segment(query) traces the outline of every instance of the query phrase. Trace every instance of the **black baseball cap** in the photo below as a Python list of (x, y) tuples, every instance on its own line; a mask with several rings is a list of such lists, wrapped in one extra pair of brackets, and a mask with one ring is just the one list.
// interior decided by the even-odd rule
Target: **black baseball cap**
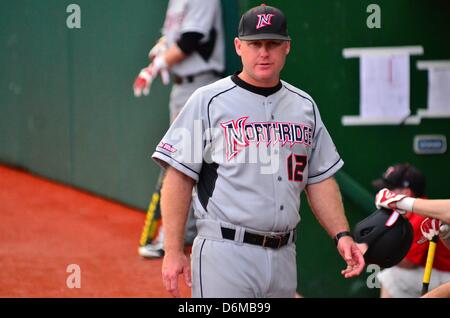
[(391, 190), (397, 188), (409, 188), (413, 191), (415, 196), (419, 197), (423, 196), (425, 192), (426, 180), (423, 174), (417, 168), (413, 166), (408, 163), (401, 163), (391, 166), (383, 173), (382, 178), (377, 179), (372, 182), (372, 185), (376, 191), (378, 191), (384, 188), (387, 188)]
[(239, 25), (238, 36), (239, 40), (280, 40), (289, 41), (290, 39), (287, 30), (287, 20), (283, 12), (276, 8), (262, 4), (262, 5), (252, 8), (242, 15)]

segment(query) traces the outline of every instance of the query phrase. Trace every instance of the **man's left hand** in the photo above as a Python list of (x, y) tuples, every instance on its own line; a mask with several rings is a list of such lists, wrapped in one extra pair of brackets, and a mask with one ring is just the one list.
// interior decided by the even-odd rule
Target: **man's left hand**
[(357, 276), (364, 270), (365, 262), (363, 256), (360, 250), (356, 244), (350, 236), (345, 236), (340, 238), (338, 242), (337, 248), (340, 254), (347, 264), (347, 268), (341, 271), (341, 273), (345, 278), (349, 278)]

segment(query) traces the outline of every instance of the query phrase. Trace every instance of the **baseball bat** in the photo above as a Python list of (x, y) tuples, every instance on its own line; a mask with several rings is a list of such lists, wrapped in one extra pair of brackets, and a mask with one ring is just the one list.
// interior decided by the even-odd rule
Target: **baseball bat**
[(436, 246), (439, 236), (435, 235), (429, 243), (426, 264), (424, 272), (422, 290), (422, 295), (426, 294), (428, 292), (431, 275), (434, 260), (436, 248)]
[(155, 237), (161, 224), (160, 199), (160, 194), (162, 183), (164, 176), (164, 171), (161, 171), (155, 189), (154, 193), (153, 193), (147, 210), (146, 217), (139, 241), (140, 246), (144, 246), (150, 243)]

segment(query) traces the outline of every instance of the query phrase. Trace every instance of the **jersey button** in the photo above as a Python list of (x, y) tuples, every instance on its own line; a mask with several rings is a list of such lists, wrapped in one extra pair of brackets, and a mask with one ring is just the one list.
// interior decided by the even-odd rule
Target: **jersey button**
[(281, 212), (283, 209), (284, 211), (284, 206), (282, 204), (280, 207)]
[(282, 177), (280, 175), (278, 178), (278, 181), (282, 181)]

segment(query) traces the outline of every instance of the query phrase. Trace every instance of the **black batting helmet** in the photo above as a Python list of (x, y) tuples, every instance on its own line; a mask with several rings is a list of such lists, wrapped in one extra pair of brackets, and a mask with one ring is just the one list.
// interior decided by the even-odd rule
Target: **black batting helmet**
[(354, 229), (354, 237), (356, 242), (361, 243), (367, 243), (368, 249), (364, 255), (366, 263), (371, 264), (376, 264), (384, 268), (392, 267), (400, 262), (405, 256), (409, 250), (413, 239), (413, 229), (410, 222), (397, 213), (395, 213), (391, 210), (381, 208), (375, 211), (369, 216), (358, 223)]

